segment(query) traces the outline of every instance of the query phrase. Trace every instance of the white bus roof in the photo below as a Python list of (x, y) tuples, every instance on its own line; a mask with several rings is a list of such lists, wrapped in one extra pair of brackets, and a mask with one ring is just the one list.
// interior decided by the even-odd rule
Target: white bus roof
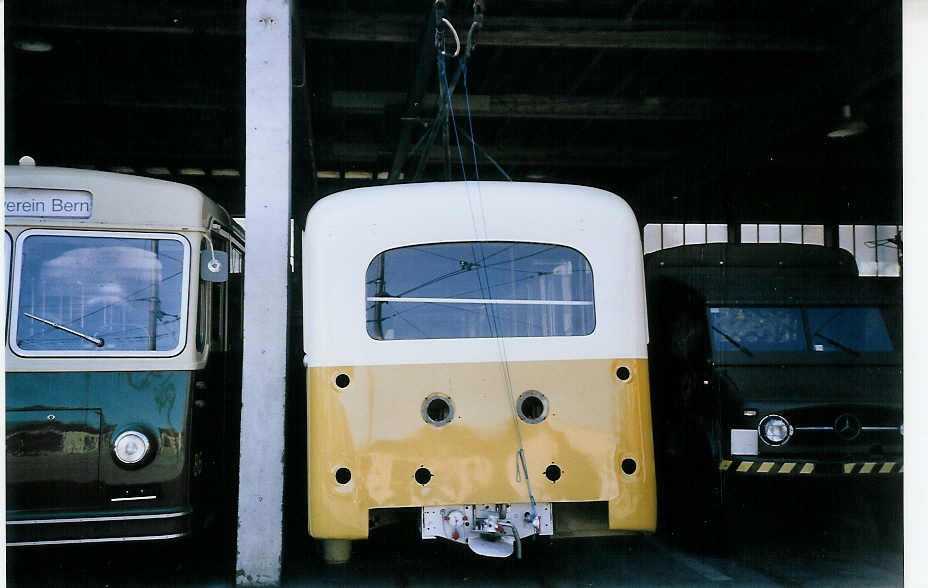
[(383, 251), (410, 245), (460, 241), (507, 241), (545, 243), (568, 246), (582, 253), (592, 266), (595, 292), (596, 328), (592, 334), (583, 337), (513, 338), (506, 344), (510, 360), (532, 360), (556, 353), (562, 358), (646, 357), (646, 330), (640, 230), (631, 208), (618, 196), (596, 188), (554, 184), (506, 182), (449, 182), (400, 185), (353, 189), (323, 198), (310, 209), (303, 240), (304, 349), (311, 365), (351, 365), (401, 363), (413, 356), (420, 361), (480, 361), (482, 357), (495, 357), (498, 348), (480, 339), (374, 341), (366, 330), (365, 273), (374, 257)]
[(4, 212), (7, 226), (54, 226), (74, 228), (84, 226), (98, 228), (164, 230), (207, 230), (211, 221), (217, 221), (225, 227), (232, 228), (241, 240), (245, 234), (224, 209), (195, 188), (183, 184), (155, 179), (101, 171), (51, 167), (21, 166), (5, 166), (6, 195)]

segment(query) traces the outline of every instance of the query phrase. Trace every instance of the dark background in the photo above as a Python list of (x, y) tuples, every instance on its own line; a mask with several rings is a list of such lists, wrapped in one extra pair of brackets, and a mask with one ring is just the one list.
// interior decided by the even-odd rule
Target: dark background
[[(901, 3), (884, 0), (810, 0), (799, 2), (696, 0), (486, 0), (484, 25), (469, 63), (468, 82), (476, 141), (516, 180), (581, 183), (612, 190), (630, 202), (641, 223), (679, 221), (901, 224)], [(6, 3), (6, 163), (31, 154), (39, 164), (125, 170), (196, 185), (237, 215), (244, 214), (244, 2), (215, 1), (38, 0)], [(314, 199), (342, 188), (386, 182), (375, 177), (392, 169), (405, 126), (414, 143), (434, 115), (438, 88), (431, 30), (426, 27), (433, 2), (317, 0), (294, 7), (294, 215), (299, 221)], [(870, 127), (866, 133), (839, 141), (824, 136), (838, 124), (843, 104)], [(473, 15), (471, 1), (452, 2), (447, 16), (464, 37)], [(421, 179), (446, 180), (442, 147), (435, 143)], [(503, 177), (483, 158), (479, 175), (486, 180)], [(452, 133), (451, 179), (462, 178)], [(38, 41), (52, 45), (48, 52), (29, 52), (19, 48)], [(463, 146), (470, 178), (474, 175), (468, 142)], [(406, 178), (413, 177), (415, 159), (405, 166)], [(456, 112), (459, 125), (468, 125), (463, 109)], [(420, 108), (413, 105), (421, 90), (426, 94)], [(314, 180), (313, 169), (331, 176)], [(463, 83), (455, 94), (463, 101)]]

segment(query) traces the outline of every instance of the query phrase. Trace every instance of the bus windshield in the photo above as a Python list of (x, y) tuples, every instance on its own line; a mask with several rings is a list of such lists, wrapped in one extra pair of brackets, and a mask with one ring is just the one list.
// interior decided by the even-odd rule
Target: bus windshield
[(187, 262), (185, 244), (176, 238), (142, 238), (126, 236), (113, 237), (39, 234), (28, 236), (22, 241), (19, 274), (16, 345), (22, 351), (172, 351), (180, 346), (184, 328), (183, 287)]
[(717, 351), (740, 351), (748, 355), (758, 352), (785, 351), (842, 352), (854, 355), (864, 352), (885, 352), (895, 350), (880, 308), (874, 307), (709, 307), (709, 323), (713, 349)]

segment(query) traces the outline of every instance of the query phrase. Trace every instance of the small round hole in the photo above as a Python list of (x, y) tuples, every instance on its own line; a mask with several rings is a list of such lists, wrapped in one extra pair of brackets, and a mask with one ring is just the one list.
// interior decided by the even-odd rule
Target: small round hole
[(631, 372), (629, 368), (625, 366), (622, 366), (617, 369), (616, 374), (617, 378), (621, 381), (628, 381), (631, 376)]
[(561, 476), (561, 469), (556, 465), (552, 464), (547, 467), (545, 471), (545, 475), (550, 481), (554, 482), (558, 481)]
[(434, 399), (427, 405), (427, 413), (430, 419), (434, 421), (442, 421), (446, 420), (450, 413), (450, 406), (442, 399)]
[(621, 467), (623, 472), (628, 475), (631, 475), (635, 473), (637, 468), (637, 464), (635, 460), (630, 458), (626, 458), (622, 460)]
[(532, 396), (524, 399), (521, 406), (521, 410), (526, 417), (530, 419), (536, 419), (542, 415), (544, 407), (543, 404), (539, 398)]
[(453, 419), (454, 413), (454, 409), (450, 399), (442, 395), (436, 394), (427, 397), (423, 405), (422, 411), (424, 420), (428, 423), (438, 427), (442, 426), (448, 423)]
[(429, 483), (432, 477), (430, 470), (424, 467), (419, 467), (416, 471), (414, 475), (416, 482), (423, 486)]
[(337, 482), (342, 485), (347, 484), (351, 479), (351, 473), (349, 469), (344, 467), (340, 467), (335, 473), (335, 478)]
[(336, 386), (343, 389), (347, 387), (350, 383), (350, 377), (346, 374), (343, 373), (336, 376), (335, 381)]

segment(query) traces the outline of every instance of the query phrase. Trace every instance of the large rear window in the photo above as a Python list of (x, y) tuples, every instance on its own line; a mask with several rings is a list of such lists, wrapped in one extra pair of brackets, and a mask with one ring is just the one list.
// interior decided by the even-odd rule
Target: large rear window
[(591, 334), (595, 326), (592, 271), (589, 263), (581, 253), (569, 247), (549, 244), (509, 242), (460, 242), (410, 246), (382, 252), (372, 260), (366, 272), (366, 308), (367, 330), (371, 337), (379, 340), (514, 337), (577, 336)]

